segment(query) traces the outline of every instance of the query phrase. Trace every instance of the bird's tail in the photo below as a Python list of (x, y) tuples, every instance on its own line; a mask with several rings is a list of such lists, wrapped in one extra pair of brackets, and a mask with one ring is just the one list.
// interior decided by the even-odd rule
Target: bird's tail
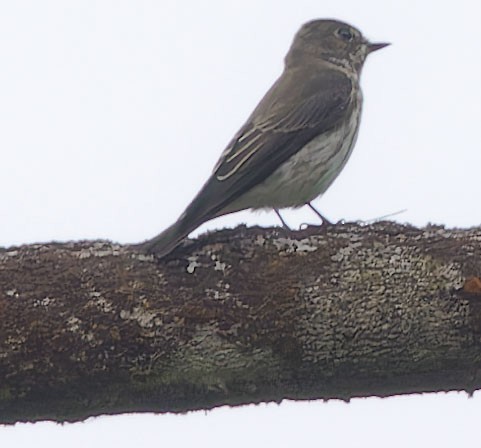
[(208, 181), (198, 194), (181, 215), (177, 221), (158, 235), (151, 239), (137, 245), (132, 246), (136, 249), (145, 252), (154, 254), (160, 258), (165, 256), (173, 250), (194, 230), (205, 222), (218, 216), (238, 210), (230, 210), (226, 212), (223, 206), (225, 202), (218, 201), (216, 189), (212, 189)]
[(165, 256), (171, 252), (176, 247), (180, 244), (183, 239), (187, 237), (189, 233), (195, 229), (198, 225), (193, 225), (185, 226), (185, 220), (179, 220), (155, 237), (144, 242), (133, 246), (134, 248), (143, 252), (152, 253), (160, 258)]

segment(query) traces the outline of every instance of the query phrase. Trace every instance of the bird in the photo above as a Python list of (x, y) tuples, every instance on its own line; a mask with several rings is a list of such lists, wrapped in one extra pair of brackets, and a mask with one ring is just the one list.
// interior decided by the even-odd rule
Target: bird
[(178, 219), (160, 234), (136, 246), (141, 251), (153, 254), (159, 258), (165, 257), (194, 230), (205, 222), (217, 217), (247, 209), (273, 209), (287, 228), (279, 210), (307, 205), (327, 224), (327, 220), (310, 203), (326, 191), (344, 167), (353, 149), (358, 133), (362, 107), (362, 95), (360, 77), (363, 65), (368, 55), (389, 45), (389, 43), (370, 43), (357, 28), (336, 19), (317, 19), (305, 23), (296, 34), (284, 60), (284, 70), (224, 150), (206, 182)]

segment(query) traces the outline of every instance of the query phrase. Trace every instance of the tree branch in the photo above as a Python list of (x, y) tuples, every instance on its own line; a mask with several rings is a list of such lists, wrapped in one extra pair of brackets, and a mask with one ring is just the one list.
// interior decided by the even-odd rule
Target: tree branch
[(388, 222), (368, 226), (342, 224), (323, 230), (316, 227), (288, 234), (281, 229), (239, 228), (209, 234), (176, 250), (169, 258), (159, 261), (135, 252), (131, 248), (100, 241), (40, 244), (0, 250), (0, 423), (41, 420), (72, 421), (95, 415), (137, 411), (174, 412), (283, 399), (343, 398), (431, 391), (464, 390), (471, 392), (481, 386), (481, 228), (448, 230), (441, 227), (419, 229)]

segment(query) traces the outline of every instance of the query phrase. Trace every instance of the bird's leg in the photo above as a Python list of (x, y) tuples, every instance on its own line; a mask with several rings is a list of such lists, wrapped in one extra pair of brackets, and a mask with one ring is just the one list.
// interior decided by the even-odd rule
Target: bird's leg
[(280, 220), (285, 230), (291, 231), (291, 229), (284, 220), (281, 215), (278, 209), (274, 208), (274, 210), (276, 214)]
[(333, 225), (333, 223), (326, 218), (315, 208), (314, 208), (310, 202), (309, 202), (305, 204), (322, 220), (322, 225)]

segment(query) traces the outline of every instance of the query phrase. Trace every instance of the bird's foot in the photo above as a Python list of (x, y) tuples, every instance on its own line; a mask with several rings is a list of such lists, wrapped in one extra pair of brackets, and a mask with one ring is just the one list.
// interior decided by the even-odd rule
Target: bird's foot
[(275, 212), (282, 224), (282, 227), (287, 231), (292, 232), (292, 230), (287, 224), (282, 217), (279, 211), (279, 209), (274, 208), (274, 210)]
[(321, 222), (321, 227), (326, 227), (324, 228), (330, 227), (335, 225), (336, 224), (329, 220), (324, 216), (309, 202), (305, 204), (321, 219), (322, 223)]

